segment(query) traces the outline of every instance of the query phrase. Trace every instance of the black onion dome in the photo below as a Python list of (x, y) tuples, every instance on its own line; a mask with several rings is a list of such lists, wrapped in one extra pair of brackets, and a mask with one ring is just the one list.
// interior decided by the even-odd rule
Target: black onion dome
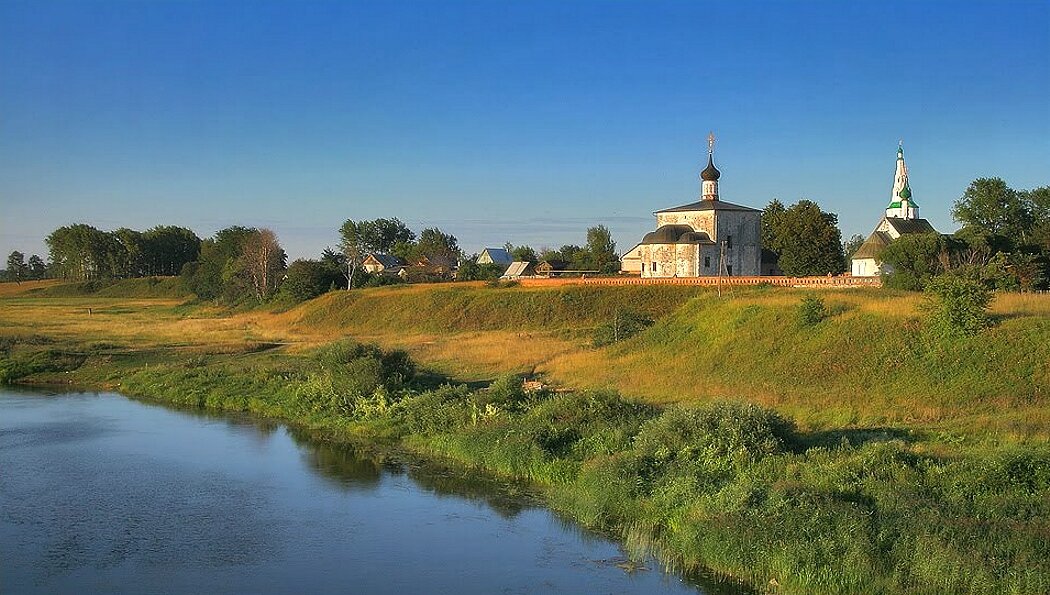
[(705, 181), (716, 181), (720, 178), (720, 173), (713, 163), (713, 155), (709, 154), (709, 162), (706, 168), (701, 173), (701, 179)]

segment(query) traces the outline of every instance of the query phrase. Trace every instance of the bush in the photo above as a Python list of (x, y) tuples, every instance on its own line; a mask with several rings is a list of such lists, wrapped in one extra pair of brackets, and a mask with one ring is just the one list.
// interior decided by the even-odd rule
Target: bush
[(654, 324), (653, 320), (640, 314), (632, 312), (617, 312), (611, 320), (597, 327), (594, 331), (592, 338), (592, 342), (595, 347), (599, 347), (612, 344), (630, 337), (648, 328)]
[(807, 296), (802, 299), (798, 309), (798, 321), (800, 326), (812, 326), (827, 318), (828, 312), (822, 299), (814, 296)]
[(796, 439), (794, 424), (775, 412), (752, 404), (723, 402), (697, 408), (671, 407), (658, 417), (644, 424), (635, 440), (634, 450), (637, 457), (648, 462), (650, 467), (665, 467), (678, 463), (719, 468), (736, 463), (753, 462), (767, 455), (783, 452)]
[(938, 337), (965, 336), (974, 336), (989, 325), (987, 310), (992, 298), (992, 293), (981, 281), (950, 274), (945, 274), (933, 278), (928, 284), (926, 290), (926, 300), (922, 307), (928, 314), (928, 330)]

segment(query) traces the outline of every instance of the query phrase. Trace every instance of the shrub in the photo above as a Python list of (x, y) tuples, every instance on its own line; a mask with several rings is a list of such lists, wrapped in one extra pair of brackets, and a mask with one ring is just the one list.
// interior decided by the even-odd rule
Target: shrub
[(798, 322), (800, 326), (812, 326), (824, 320), (829, 315), (822, 298), (811, 296), (807, 296), (802, 299), (798, 309)]
[(615, 343), (628, 338), (640, 332), (653, 325), (653, 320), (640, 314), (632, 312), (617, 312), (611, 320), (597, 327), (592, 335), (592, 342), (595, 347), (599, 347)]
[(634, 441), (634, 453), (651, 471), (659, 472), (674, 464), (697, 465), (718, 469), (737, 463), (753, 462), (767, 455), (781, 452), (796, 440), (794, 424), (775, 412), (752, 404), (721, 402), (698, 408), (671, 407), (658, 417), (644, 424)]
[(973, 336), (989, 325), (987, 310), (992, 298), (992, 292), (979, 280), (948, 274), (933, 278), (929, 283), (926, 290), (926, 300), (922, 307), (928, 314), (928, 330), (938, 337), (965, 336)]

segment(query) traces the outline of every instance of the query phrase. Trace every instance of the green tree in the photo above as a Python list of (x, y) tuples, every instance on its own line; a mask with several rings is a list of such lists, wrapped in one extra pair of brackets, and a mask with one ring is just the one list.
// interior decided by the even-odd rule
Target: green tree
[(28, 261), (29, 275), (29, 279), (43, 279), (47, 277), (48, 273), (48, 267), (42, 258), (35, 254), (30, 256)]
[(443, 232), (437, 228), (427, 228), (422, 231), (416, 244), (413, 256), (418, 258), (424, 256), (433, 258), (438, 257), (447, 259), (457, 264), (462, 257), (462, 252), (458, 245), (458, 240), (454, 235)]
[(816, 203), (804, 199), (779, 213), (773, 201), (767, 209), (770, 216), (770, 228), (767, 248), (778, 254), (778, 265), (788, 276), (809, 276), (841, 273), (844, 269), (844, 257), (840, 231), (837, 226), (837, 215), (822, 211)]
[(50, 252), (50, 258), (54, 271), (59, 277), (77, 280), (85, 280), (111, 276), (112, 270), (110, 257), (113, 253), (114, 244), (120, 245), (110, 235), (86, 224), (75, 224), (55, 229), (45, 240)]
[(7, 259), (6, 274), (6, 279), (19, 283), (29, 277), (29, 267), (26, 263), (24, 254), (18, 251), (12, 251)]
[(944, 272), (948, 268), (950, 261), (949, 247), (945, 237), (935, 233), (903, 235), (881, 250), (878, 258), (882, 265), (882, 274), (884, 285), (891, 288), (918, 291), (922, 290), (934, 276)]
[(1011, 188), (1000, 178), (979, 178), (972, 182), (961, 197), (954, 204), (952, 214), (956, 221), (991, 235), (1004, 238), (1011, 247), (1025, 244), (1031, 232), (1033, 215), (1030, 204), (1024, 200), (1024, 196)]
[(843, 252), (846, 264), (844, 268), (848, 269), (849, 268), (848, 264), (851, 258), (865, 241), (864, 237), (858, 234), (853, 234), (850, 238), (843, 243)]
[(146, 275), (176, 275), (187, 262), (197, 260), (201, 247), (201, 240), (193, 231), (186, 228), (175, 226), (157, 226), (148, 230), (141, 235), (142, 245), (142, 257)]
[(280, 245), (274, 232), (268, 229), (260, 229), (246, 238), (241, 248), (241, 253), (238, 259), (238, 270), (244, 275), (244, 279), (251, 288), (255, 298), (261, 301), (266, 300), (274, 294), (280, 282), (286, 267), (286, 254)]
[(280, 291), (296, 301), (305, 301), (321, 295), (336, 286), (343, 278), (342, 266), (334, 267), (329, 264), (319, 260), (298, 259), (288, 266)]
[(531, 247), (527, 245), (515, 246), (510, 243), (506, 243), (505, 248), (515, 261), (538, 262), (538, 257), (536, 251)]
[(242, 285), (238, 276), (237, 263), (245, 243), (250, 236), (255, 234), (258, 230), (241, 226), (232, 226), (216, 232), (215, 237), (204, 240), (201, 244), (201, 250), (197, 261), (184, 265), (182, 272), (188, 287), (200, 298), (205, 300), (222, 299), (235, 302), (246, 294), (247, 288)]
[(777, 236), (776, 230), (786, 209), (784, 205), (778, 199), (774, 199), (764, 208), (761, 218), (761, 244), (764, 249), (776, 252)]
[(602, 273), (610, 273), (619, 270), (619, 257), (616, 251), (616, 245), (611, 236), (611, 232), (603, 225), (599, 225), (587, 229), (586, 251), (590, 267)]

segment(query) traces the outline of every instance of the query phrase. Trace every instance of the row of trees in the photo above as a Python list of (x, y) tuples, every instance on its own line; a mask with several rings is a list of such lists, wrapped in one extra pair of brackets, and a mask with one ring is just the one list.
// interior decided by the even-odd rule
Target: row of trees
[(266, 300), (274, 295), (283, 279), (286, 269), (286, 255), (272, 230), (233, 226), (219, 231), (214, 236), (200, 242), (199, 258), (182, 266), (181, 274), (187, 285), (199, 298), (206, 300), (218, 299), (230, 303), (238, 303), (247, 299)]
[(142, 232), (126, 228), (106, 232), (85, 224), (75, 224), (55, 229), (45, 240), (50, 252), (50, 276), (75, 280), (84, 280), (100, 278), (125, 278), (158, 275), (177, 275), (185, 264), (196, 259), (201, 245), (201, 240), (189, 229), (173, 226), (157, 226)]
[(6, 264), (6, 268), (3, 272), (2, 280), (7, 281), (21, 282), (27, 280), (34, 280), (47, 278), (49, 275), (48, 267), (42, 258), (37, 255), (31, 255), (27, 261), (24, 253), (17, 251), (10, 252)]

